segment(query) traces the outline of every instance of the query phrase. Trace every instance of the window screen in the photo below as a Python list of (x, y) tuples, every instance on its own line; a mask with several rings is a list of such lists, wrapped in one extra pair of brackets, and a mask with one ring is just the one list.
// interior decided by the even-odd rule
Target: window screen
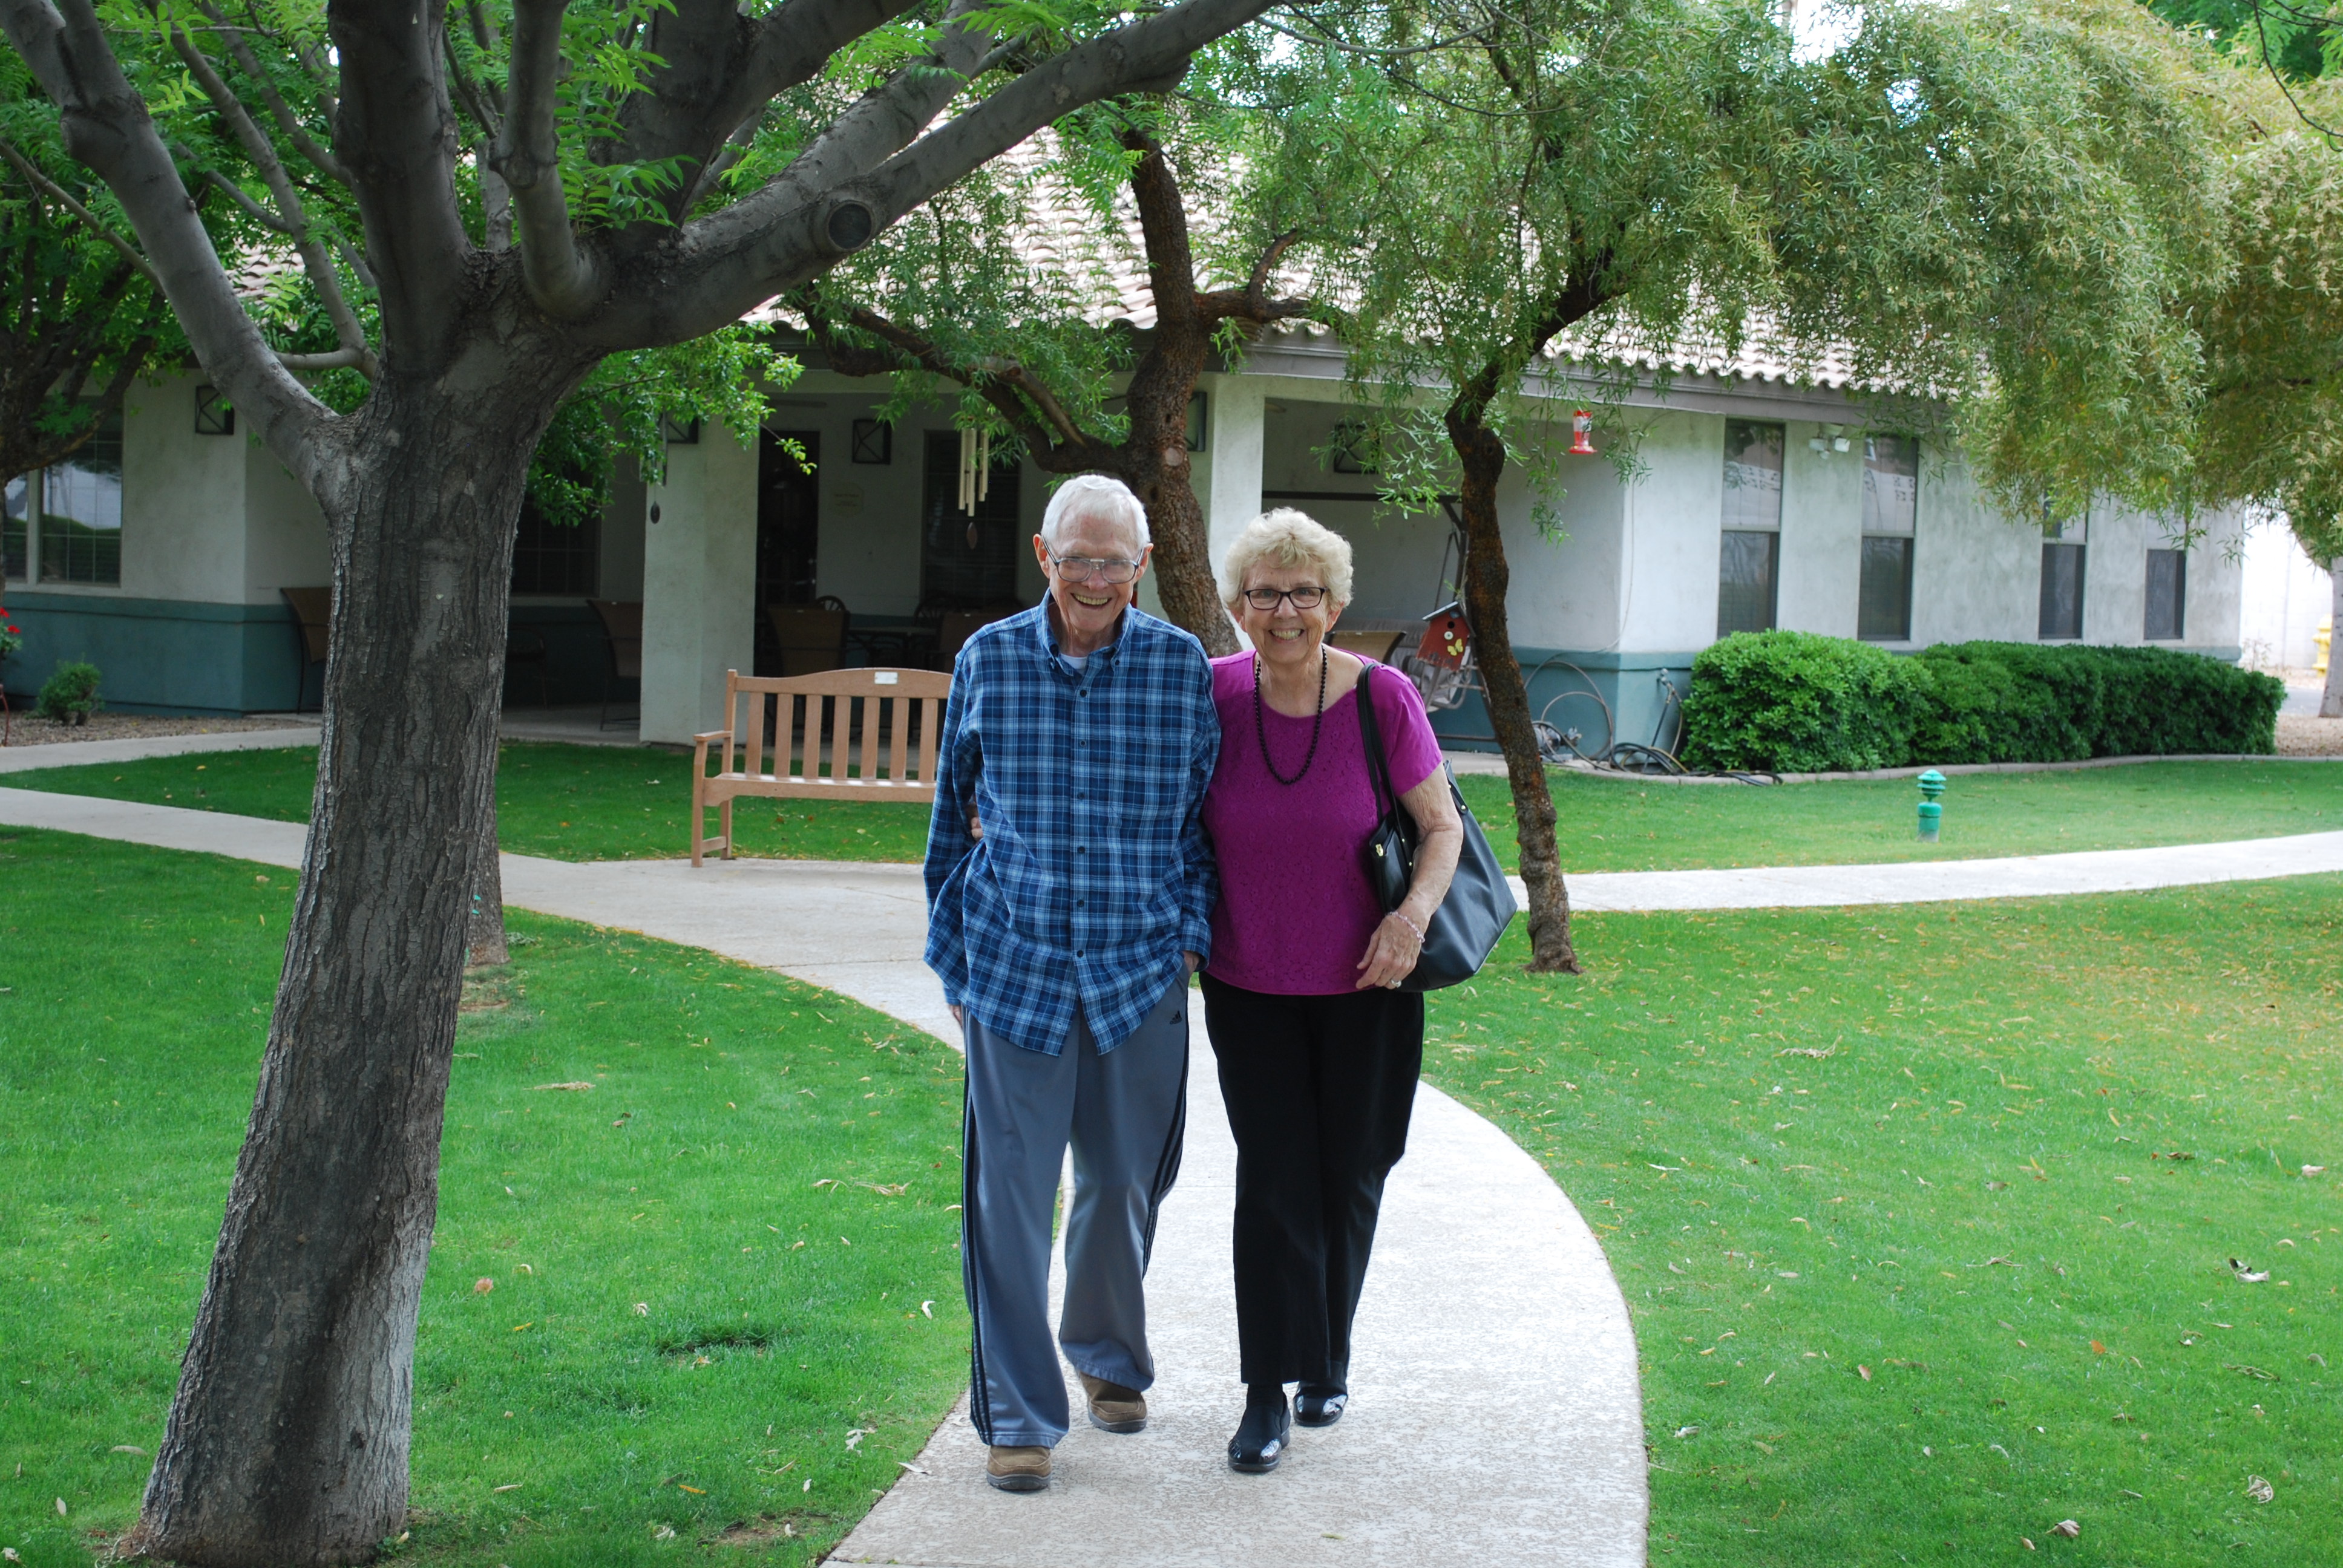
[(1741, 631), (1765, 631), (1775, 628), (1779, 532), (1728, 530), (1722, 535), (1717, 628), (1720, 637)]
[(1867, 536), (1888, 535), (1911, 536), (1916, 530), (1919, 448), (1916, 438), (1890, 436), (1866, 437), (1862, 500), (1862, 533)]
[(973, 609), (1018, 601), (1017, 552), (1024, 541), (1020, 526), (1020, 466), (1015, 458), (996, 458), (990, 470), (988, 493), (972, 517), (957, 505), (961, 442), (958, 431), (927, 433), (924, 453), (924, 498), (921, 536), (921, 602), (932, 610)]
[(1722, 526), (1725, 531), (1774, 530), (1781, 527), (1785, 427), (1779, 424), (1728, 419), (1725, 424), (1725, 483)]
[(519, 518), (510, 591), (517, 596), (591, 597), (598, 591), (599, 514), (590, 514), (574, 526), (559, 524), (545, 517), (534, 504), (525, 499)]
[(2186, 554), (2179, 550), (2151, 549), (2147, 552), (2147, 591), (2144, 637), (2147, 640), (2177, 640), (2185, 636)]
[(1911, 637), (1911, 596), (1914, 540), (1907, 537), (1865, 536), (1861, 542), (1857, 635), (1861, 639), (1903, 641)]
[(2038, 637), (2046, 640), (2079, 638), (2082, 635), (2086, 545), (2046, 541), (2043, 546)]
[(42, 581), (119, 586), (122, 562), (121, 425), (116, 417), (67, 460), (46, 470), (40, 488), (39, 573)]

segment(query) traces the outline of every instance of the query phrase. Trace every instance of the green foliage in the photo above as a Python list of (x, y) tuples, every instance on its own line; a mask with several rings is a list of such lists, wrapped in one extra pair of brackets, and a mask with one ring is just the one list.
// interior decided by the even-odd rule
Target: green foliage
[(2315, 0), (2147, 0), (2150, 9), (2171, 24), (2208, 35), (2222, 51), (2257, 67), (2265, 65), (2295, 83), (2343, 70), (2343, 14)]
[(1734, 634), (1704, 649), (1694, 659), (1691, 691), (1684, 700), (1684, 760), (1694, 768), (1802, 772), (1864, 770), (1902, 765), (1925, 709), (1925, 683), (1910, 663), (1868, 643), (1794, 631)]
[(17, 654), (23, 645), (23, 637), (20, 628), (13, 621), (5, 607), (0, 607), (0, 662)]
[[(1493, 424), (1520, 424), (1523, 394), (1583, 395), (1604, 407), (1613, 450), (1633, 442), (1626, 387), (1654, 377), (1687, 346), (1724, 358), (1751, 342), (1809, 367), (1841, 355), (1862, 384), (1945, 399), (1982, 477), (2014, 515), (2071, 514), (2103, 491), (2161, 505), (2185, 473), (2199, 357), (2183, 294), (2225, 274), (2212, 55), (2125, 0), (1866, 5), (1851, 36), (1827, 54), (1805, 50), (1767, 9), (1725, 0), (1663, 0), (1657, 4), (1533, 6), (1499, 25), (1462, 5), (1312, 15), (1313, 43), (1260, 50), (1259, 95), (1280, 104), (1254, 202), (1310, 222), (1298, 257), (1326, 297), (1341, 301), (1357, 389), (1396, 424), (1423, 421), (1409, 387), (1487, 383)], [(1540, 362), (1542, 322), (1592, 296), (1601, 307)], [(1537, 461), (1541, 440), (1507, 437), (1512, 456)], [(1427, 470), (1398, 487), (1441, 487), (1443, 475)]]
[(2193, 654), (2161, 648), (1989, 642), (1936, 645), (1904, 659), (1862, 642), (1788, 631), (1729, 636), (1695, 658), (1683, 757), (1693, 767), (1798, 772), (1845, 771), (1916, 765), (2076, 760), (2093, 757), (2269, 752), (2284, 688), (2277, 678)]
[(1975, 642), (1926, 648), (1913, 658), (1930, 682), (1928, 714), (1915, 739), (1911, 760), (1933, 764), (2076, 759), (2087, 757), (2269, 752), (2274, 747), (2276, 716), (2286, 691), (2278, 678), (2207, 658), (2166, 648)]
[(75, 715), (85, 716), (102, 709), (104, 705), (99, 694), (101, 673), (96, 665), (80, 661), (61, 662), (38, 693), (35, 711), (42, 717), (63, 722)]

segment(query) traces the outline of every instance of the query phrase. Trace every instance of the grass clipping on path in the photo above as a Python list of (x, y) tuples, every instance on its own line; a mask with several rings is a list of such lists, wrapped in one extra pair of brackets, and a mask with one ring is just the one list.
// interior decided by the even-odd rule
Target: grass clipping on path
[[(448, 1109), (439, 1211), (416, 1359), (413, 1517), (393, 1557), (485, 1568), (667, 1561), (693, 1543), (752, 1544), (776, 1563), (818, 1561), (911, 1461), (958, 1392), (967, 1363), (958, 1239), (960, 1061), (945, 1046), (851, 1003), (756, 970), (638, 937), (514, 913), (515, 960), (468, 986)], [(30, 1565), (84, 1564), (134, 1517), (172, 1392), (247, 1115), (292, 902), (292, 874), (224, 860), (33, 832), (0, 833), (0, 871), (11, 891), (0, 940), (0, 1540)]]
[(1528, 977), (1515, 934), (1476, 982), (1434, 999), (1425, 1070), (1541, 1157), (1603, 1239), (1637, 1328), (1652, 1472), (1654, 1558), (1728, 1565), (2027, 1561), (2119, 1565), (2331, 1562), (2343, 1525), (2343, 1218), (2332, 1183), (2343, 1178), (2336, 1103), (2341, 879), (2322, 877), (2200, 890), (1907, 909), (1584, 918), (1575, 925), (1588, 978)]

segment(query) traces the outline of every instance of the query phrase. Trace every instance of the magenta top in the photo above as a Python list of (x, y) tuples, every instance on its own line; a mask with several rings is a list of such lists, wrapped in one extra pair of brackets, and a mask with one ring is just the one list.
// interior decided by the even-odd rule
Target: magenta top
[[(1315, 755), (1298, 783), (1282, 785), (1263, 762), (1262, 735), (1281, 773), (1291, 778), (1309, 753), (1313, 719), (1284, 717), (1263, 703), (1261, 731), (1255, 729), (1253, 655), (1249, 652), (1212, 660), (1214, 700), (1223, 729), (1219, 759), (1203, 802), (1203, 819), (1214, 844), (1221, 884), (1209, 973), (1228, 984), (1260, 992), (1295, 995), (1341, 994), (1353, 990), (1369, 940), (1384, 914), (1366, 876), (1363, 855), (1378, 813), (1363, 750), (1354, 690), (1328, 705)], [(1371, 666), (1370, 680), (1393, 785), (1402, 795), (1433, 775), (1443, 759), (1421, 699), (1411, 682), (1389, 667)]]

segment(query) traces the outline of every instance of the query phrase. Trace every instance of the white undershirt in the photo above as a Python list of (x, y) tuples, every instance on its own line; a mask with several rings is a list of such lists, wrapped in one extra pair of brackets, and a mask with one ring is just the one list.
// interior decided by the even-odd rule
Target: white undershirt
[(1080, 654), (1068, 653), (1061, 651), (1059, 657), (1075, 674), (1080, 674), (1083, 669), (1091, 655), (1087, 653)]

